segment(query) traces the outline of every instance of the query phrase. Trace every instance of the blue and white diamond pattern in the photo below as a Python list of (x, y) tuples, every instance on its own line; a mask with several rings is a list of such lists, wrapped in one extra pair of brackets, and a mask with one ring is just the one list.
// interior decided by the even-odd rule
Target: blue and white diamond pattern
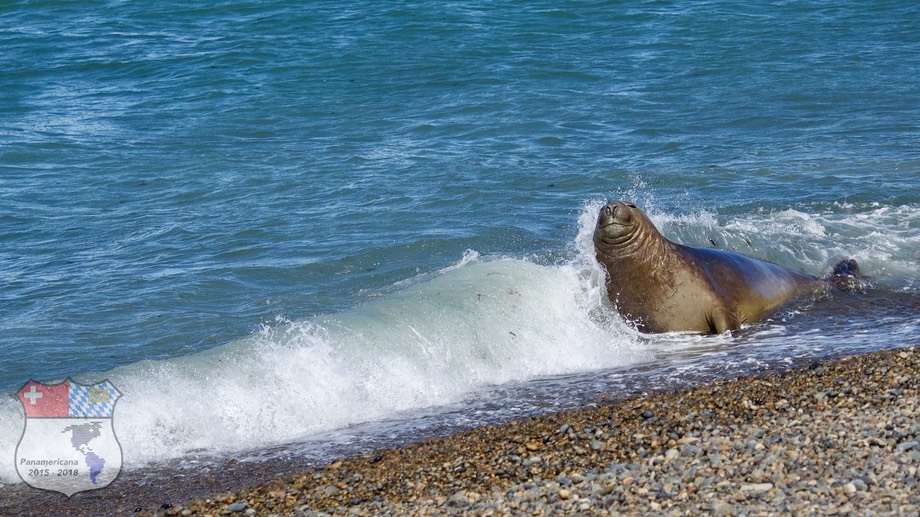
[(122, 394), (107, 380), (98, 384), (86, 386), (70, 382), (69, 397), (69, 417), (88, 417), (111, 418), (114, 410), (114, 404)]

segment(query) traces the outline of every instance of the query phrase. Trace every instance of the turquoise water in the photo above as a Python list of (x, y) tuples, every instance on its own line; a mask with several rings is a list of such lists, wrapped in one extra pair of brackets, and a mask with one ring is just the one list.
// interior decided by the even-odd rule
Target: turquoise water
[[(920, 342), (917, 323), (920, 251), (920, 7), (913, 1), (777, 3), (681, 2), (288, 2), (187, 2), (161, 9), (143, 3), (26, 1), (0, 5), (0, 390), (12, 394), (28, 380), (111, 378), (125, 395), (115, 414), (127, 464), (137, 465), (197, 450), (258, 449), (353, 425), (475, 399), (481, 389), (565, 375), (602, 379), (600, 372), (679, 361), (702, 371), (728, 349), (745, 360), (878, 349)], [(607, 197), (637, 200), (671, 238), (689, 244), (732, 248), (815, 274), (825, 274), (837, 259), (852, 255), (873, 279), (873, 288), (790, 310), (736, 338), (640, 337), (610, 312), (588, 242), (595, 211)], [(23, 426), (17, 400), (0, 401), (0, 482), (17, 479), (9, 461)], [(176, 409), (173, 402), (204, 390), (222, 403)], [(201, 423), (223, 421), (226, 432), (201, 434)], [(264, 388), (287, 394), (276, 400), (256, 393)]]

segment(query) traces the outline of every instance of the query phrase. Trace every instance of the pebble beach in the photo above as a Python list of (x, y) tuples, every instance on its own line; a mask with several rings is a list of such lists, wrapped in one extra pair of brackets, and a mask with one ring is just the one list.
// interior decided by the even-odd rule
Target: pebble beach
[(344, 458), (320, 469), (281, 476), (269, 482), (215, 494), (179, 493), (178, 499), (154, 505), (132, 504), (132, 487), (117, 483), (86, 498), (16, 509), (0, 506), (8, 514), (78, 515), (118, 509), (135, 514), (167, 516), (270, 515), (607, 515), (920, 515), (920, 488), (917, 483), (920, 454), (920, 358), (916, 346), (813, 363), (796, 369), (736, 379), (491, 426), (355, 458)]

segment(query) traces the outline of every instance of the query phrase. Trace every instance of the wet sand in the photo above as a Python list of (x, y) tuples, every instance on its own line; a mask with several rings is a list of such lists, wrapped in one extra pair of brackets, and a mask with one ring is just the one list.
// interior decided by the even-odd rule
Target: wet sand
[(479, 428), (403, 447), (342, 460), (320, 468), (302, 460), (273, 460), (255, 464), (229, 462), (205, 472), (158, 470), (124, 474), (106, 489), (78, 494), (70, 498), (21, 486), (0, 488), (0, 515), (318, 515), (423, 515), (438, 514), (501, 515), (573, 513), (588, 515), (615, 513), (675, 515), (800, 514), (920, 515), (920, 487), (917, 482), (920, 453), (920, 355), (913, 347), (843, 358), (807, 366), (613, 402), (601, 406), (532, 417), (505, 424)]

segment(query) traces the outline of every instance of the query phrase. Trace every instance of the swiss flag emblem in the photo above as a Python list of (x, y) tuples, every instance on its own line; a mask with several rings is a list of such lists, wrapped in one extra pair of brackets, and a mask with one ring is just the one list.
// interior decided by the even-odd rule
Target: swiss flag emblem
[(26, 418), (67, 418), (69, 414), (69, 380), (56, 385), (44, 385), (33, 381), (29, 382), (18, 392), (18, 396), (26, 410)]

